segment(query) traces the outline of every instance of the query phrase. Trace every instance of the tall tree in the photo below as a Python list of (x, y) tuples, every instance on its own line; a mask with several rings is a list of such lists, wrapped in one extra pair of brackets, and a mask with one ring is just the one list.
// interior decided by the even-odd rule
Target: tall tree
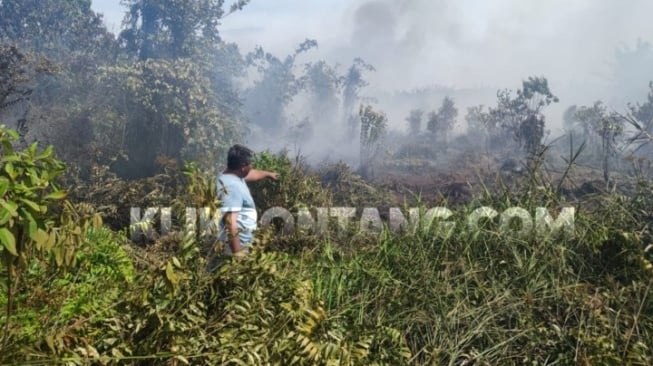
[(297, 57), (301, 54), (317, 46), (317, 41), (308, 39), (299, 45), (293, 54), (287, 56), (282, 60), (258, 47), (255, 51), (247, 55), (248, 64), (256, 68), (260, 75), (260, 79), (255, 82), (251, 87), (244, 91), (245, 106), (245, 113), (250, 122), (258, 125), (271, 134), (278, 136), (286, 126), (284, 113), (286, 107), (297, 93), (305, 87), (306, 83), (305, 77), (297, 76), (294, 71)]
[(453, 100), (448, 96), (443, 99), (442, 104), (438, 110), (434, 118), (429, 118), (429, 128), (431, 132), (438, 134), (445, 143), (446, 144), (448, 136), (454, 125), (458, 114), (458, 111)]
[(359, 111), (360, 125), (360, 153), (361, 175), (366, 178), (373, 178), (374, 172), (374, 165), (379, 153), (382, 140), (386, 133), (388, 121), (388, 119), (385, 113), (376, 111), (369, 105), (363, 106), (362, 104)]
[(541, 145), (541, 141), (544, 136), (545, 117), (542, 113), (543, 109), (552, 103), (558, 102), (558, 98), (552, 94), (549, 88), (547, 79), (543, 77), (530, 77), (522, 83), (522, 89), (517, 91), (516, 96), (513, 98), (509, 90), (497, 91), (497, 107), (489, 111), (491, 118), (495, 120), (507, 133), (512, 134), (515, 139), (524, 150), (528, 154), (532, 157), (540, 151)]
[(16, 121), (15, 129), (17, 130), (21, 138), (21, 142), (25, 142), (24, 138), (28, 131), (27, 118), (28, 108), (20, 108), (20, 112), (8, 113), (17, 106), (27, 104), (31, 97), (36, 87), (36, 83), (35, 79), (42, 74), (52, 73), (55, 69), (47, 59), (43, 58), (36, 58), (32, 55), (22, 52), (15, 46), (0, 45), (0, 116), (5, 123)]
[[(121, 2), (129, 8), (125, 20), (127, 27), (120, 35), (121, 42), (126, 49), (140, 60), (144, 60), (152, 58), (182, 58), (194, 56), (211, 47), (222, 43), (219, 35), (218, 26), (225, 15), (223, 8), (224, 0), (198, 0), (194, 1), (180, 0), (125, 0)], [(239, 1), (232, 6), (231, 12), (241, 9), (248, 1)]]
[[(98, 66), (109, 64), (114, 58), (114, 36), (106, 30), (102, 20), (102, 16), (91, 11), (91, 0), (2, 0), (0, 4), (0, 42), (7, 42), (17, 45), (20, 50), (30, 54), (36, 59), (48, 59), (52, 65), (47, 73), (36, 73), (29, 78), (30, 88), (29, 103), (21, 103), (17, 118), (21, 133), (29, 141), (37, 140), (65, 147), (69, 151), (82, 144), (81, 140), (90, 135), (90, 127), (87, 120), (81, 117), (84, 113), (82, 109), (91, 109), (88, 97), (95, 89), (94, 81)], [(65, 143), (60, 144), (52, 140), (69, 134)], [(66, 157), (66, 151), (60, 151), (60, 156)]]
[(587, 144), (596, 151), (600, 157), (604, 180), (608, 183), (610, 167), (609, 165), (610, 159), (618, 153), (618, 140), (622, 135), (624, 131), (624, 122), (622, 118), (614, 113), (608, 113), (605, 106), (602, 102), (597, 101), (590, 107), (582, 106), (576, 109), (575, 117), (576, 123), (580, 125), (584, 131), (588, 131), (591, 144)]
[(448, 136), (454, 126), (458, 112), (454, 102), (451, 98), (447, 96), (443, 100), (441, 105), (437, 112), (431, 112), (428, 117), (427, 128), (435, 137), (437, 142), (442, 143), (442, 147), (446, 150), (448, 141)]
[(91, 0), (1, 0), (0, 5), (0, 41), (4, 43), (15, 43), (25, 50), (43, 54), (53, 61), (68, 61), (82, 55), (97, 55), (96, 60), (101, 59), (105, 60), (110, 56), (114, 38), (106, 29), (101, 15), (91, 11)]
[(360, 90), (369, 84), (364, 78), (364, 74), (366, 71), (370, 72), (375, 70), (373, 66), (367, 63), (362, 58), (355, 58), (352, 64), (349, 68), (346, 74), (342, 79), (343, 89), (343, 109), (342, 107), (343, 116), (342, 120), (346, 121), (348, 133), (347, 134), (351, 139), (355, 138), (359, 115), (357, 115), (355, 108), (361, 100)]
[(498, 136), (501, 128), (498, 126), (497, 121), (490, 117), (489, 113), (485, 111), (483, 105), (467, 107), (467, 112), (465, 116), (465, 120), (467, 124), (467, 134), (480, 140), (485, 144), (482, 145), (486, 148), (490, 148), (490, 142)]
[(104, 138), (105, 150), (112, 148), (115, 154), (122, 153), (127, 157), (115, 167), (124, 177), (140, 177), (149, 176), (157, 172), (157, 158), (171, 158), (180, 162), (186, 159), (199, 161), (207, 167), (212, 167), (219, 157), (224, 157), (229, 144), (238, 139), (238, 129), (234, 122), (223, 115), (217, 105), (216, 96), (212, 91), (210, 82), (196, 64), (186, 60), (169, 61), (165, 60), (149, 60), (126, 66), (118, 66), (104, 69), (99, 83), (107, 95), (106, 104), (100, 107), (99, 112), (111, 118), (105, 118), (105, 123), (97, 126), (96, 133)]
[(414, 109), (410, 111), (409, 116), (405, 119), (408, 123), (408, 128), (410, 136), (417, 136), (421, 131), (422, 119), (424, 111), (420, 109)]
[(340, 103), (339, 97), (341, 86), (341, 79), (338, 75), (336, 68), (330, 66), (324, 61), (320, 61), (313, 63), (308, 63), (305, 67), (305, 74), (307, 87), (310, 92), (310, 99), (311, 119), (318, 124), (333, 124), (338, 116), (339, 105)]

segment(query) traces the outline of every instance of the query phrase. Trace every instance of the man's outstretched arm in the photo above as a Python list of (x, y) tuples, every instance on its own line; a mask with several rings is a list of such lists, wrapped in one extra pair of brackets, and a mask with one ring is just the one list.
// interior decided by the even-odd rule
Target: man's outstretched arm
[(245, 177), (245, 181), (248, 182), (255, 182), (264, 179), (269, 178), (275, 180), (279, 179), (279, 174), (275, 172), (272, 172), (263, 170), (251, 169), (247, 176)]

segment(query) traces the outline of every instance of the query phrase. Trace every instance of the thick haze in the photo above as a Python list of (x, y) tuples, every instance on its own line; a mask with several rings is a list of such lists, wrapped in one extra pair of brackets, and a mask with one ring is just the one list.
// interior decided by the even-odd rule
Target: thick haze
[[(543, 74), (556, 81), (598, 79), (608, 77), (606, 69), (612, 61), (615, 49), (623, 45), (633, 45), (637, 39), (653, 41), (653, 1), (647, 0), (553, 0), (545, 1), (503, 0), (272, 0), (254, 0), (241, 11), (228, 16), (223, 23), (222, 32), (226, 40), (236, 42), (244, 52), (258, 44), (275, 53), (286, 54), (305, 38), (318, 39), (321, 55), (346, 62), (359, 55), (378, 68), (377, 83), (382, 88), (410, 88), (436, 84), (459, 87), (475, 87), (481, 85), (513, 85), (526, 75)], [(94, 0), (94, 9), (105, 14), (108, 24), (119, 25), (123, 10), (118, 0)]]
[(375, 85), (383, 89), (409, 89), (437, 84), (461, 88), (482, 86), (518, 88), (520, 80), (530, 75), (543, 75), (549, 78), (554, 89), (568, 83), (603, 83), (609, 78), (615, 50), (625, 45), (632, 47), (638, 38), (653, 41), (653, 0), (637, 0), (622, 2), (611, 0), (561, 0), (539, 1), (507, 0), (421, 0), (315, 1), (300, 0), (268, 1), (254, 0), (242, 13), (235, 14), (224, 20), (223, 31), (225, 37), (248, 49), (257, 44), (276, 52), (287, 53), (305, 37), (318, 39), (321, 55), (346, 63), (354, 57), (360, 56), (379, 70), (374, 77)]
[[(562, 99), (557, 110), (572, 104), (588, 104), (600, 98), (616, 108), (623, 108), (624, 93), (635, 95), (642, 101), (646, 96), (648, 80), (653, 79), (653, 67), (646, 66), (640, 83), (631, 86), (633, 90), (614, 93), (614, 66), (616, 49), (634, 49), (638, 39), (653, 42), (653, 0), (552, 0), (546, 1), (496, 0), (253, 0), (244, 9), (225, 18), (220, 29), (225, 40), (237, 43), (243, 53), (258, 45), (280, 57), (287, 55), (305, 38), (318, 40), (319, 49), (310, 52), (311, 58), (321, 58), (332, 64), (339, 63), (346, 68), (354, 57), (361, 57), (378, 70), (369, 76), (369, 94), (429, 87), (438, 85), (456, 89), (482, 88), (484, 94), (459, 103), (461, 109), (467, 103), (494, 103), (496, 88), (518, 89), (522, 80), (532, 75), (548, 77), (552, 91)], [(117, 0), (93, 0), (95, 10), (105, 14), (109, 29), (118, 29), (124, 9)], [(434, 109), (439, 104), (437, 100), (432, 102)]]

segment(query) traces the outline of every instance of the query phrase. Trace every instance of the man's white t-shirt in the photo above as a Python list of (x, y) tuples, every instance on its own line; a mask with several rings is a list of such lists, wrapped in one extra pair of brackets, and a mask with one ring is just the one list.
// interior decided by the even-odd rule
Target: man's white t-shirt
[(241, 246), (246, 247), (251, 246), (253, 239), (253, 233), (257, 227), (257, 213), (253, 199), (244, 179), (232, 174), (221, 174), (218, 178), (216, 183), (218, 198), (220, 201), (220, 239), (225, 243), (224, 248), (224, 254), (231, 255), (231, 248), (228, 241), (227, 230), (222, 218), (227, 212), (238, 212), (237, 219)]

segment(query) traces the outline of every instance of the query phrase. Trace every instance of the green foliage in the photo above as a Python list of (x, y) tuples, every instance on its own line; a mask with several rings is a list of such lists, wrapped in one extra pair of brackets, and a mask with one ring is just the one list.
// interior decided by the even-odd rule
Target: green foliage
[(186, 203), (194, 207), (207, 207), (212, 211), (217, 210), (217, 197), (215, 177), (205, 175), (196, 162), (186, 162), (184, 169), (182, 171), (187, 181), (185, 185), (184, 184), (187, 194)]
[(299, 158), (292, 160), (288, 157), (287, 153), (273, 154), (264, 151), (257, 154), (254, 164), (256, 169), (260, 169), (280, 173), (278, 180), (264, 180), (252, 184), (252, 194), (258, 208), (265, 210), (272, 207), (282, 207), (292, 211), (301, 208), (326, 207), (331, 203), (329, 192), (323, 188), (321, 183), (317, 176), (308, 172), (307, 168)]
[[(128, 27), (121, 33), (120, 38), (129, 53), (136, 55), (140, 61), (159, 58), (170, 59), (194, 57), (221, 43), (217, 27), (224, 15), (223, 0), (204, 0), (191, 2), (176, 0), (127, 0), (123, 2), (129, 9), (125, 20)], [(240, 1), (232, 5), (230, 13), (242, 9), (249, 1)]]
[(123, 164), (123, 168), (116, 167), (124, 176), (135, 177), (151, 176), (156, 170), (155, 164), (157, 157), (162, 156), (180, 161), (184, 159), (197, 160), (205, 167), (213, 166), (219, 157), (225, 156), (230, 141), (238, 135), (235, 121), (227, 119), (218, 108), (209, 80), (205, 78), (201, 68), (190, 60), (167, 61), (163, 60), (149, 60), (130, 66), (117, 66), (104, 69), (100, 81), (108, 94), (114, 94), (115, 90), (121, 90), (116, 95), (115, 100), (108, 100), (106, 107), (110, 109), (110, 115), (115, 119), (102, 127), (106, 135), (115, 137), (106, 141), (106, 149), (125, 149), (128, 159)]
[(80, 247), (85, 232), (92, 227), (99, 227), (101, 220), (91, 212), (86, 213), (65, 200), (67, 193), (54, 183), (55, 178), (64, 171), (64, 165), (54, 157), (52, 146), (39, 153), (36, 143), (21, 151), (15, 151), (12, 144), (18, 137), (18, 132), (1, 127), (0, 132), (0, 142), (2, 146), (0, 180), (0, 241), (2, 245), (0, 252), (6, 283), (6, 316), (4, 320), (5, 330), (2, 340), (2, 347), (6, 348), (10, 341), (10, 324), (21, 273), (34, 261), (47, 261), (51, 259), (58, 267), (69, 268), (77, 263), (76, 250)]
[[(99, 228), (86, 231), (83, 242), (75, 253), (76, 263), (69, 272), (63, 274), (43, 264), (37, 259), (32, 259), (23, 279), (23, 291), (18, 293), (16, 301), (18, 306), (12, 320), (21, 325), (14, 327), (10, 335), (10, 345), (6, 346), (0, 359), (3, 363), (17, 361), (16, 354), (57, 354), (75, 339), (83, 342), (85, 325), (111, 313), (120, 296), (136, 278), (132, 260), (125, 250), (126, 242), (107, 229)], [(0, 295), (0, 304), (4, 306), (6, 298)], [(4, 319), (0, 319), (0, 324), (4, 323)], [(26, 360), (30, 357), (21, 358)]]
[(410, 354), (403, 344), (400, 333), (388, 327), (357, 329), (355, 336), (348, 324), (335, 317), (330, 317), (321, 303), (315, 296), (311, 282), (293, 275), (292, 262), (278, 255), (262, 254), (242, 263), (223, 267), (221, 279), (221, 287), (234, 290), (225, 298), (232, 300), (224, 306), (225, 325), (221, 332), (223, 339), (221, 343), (225, 345), (224, 352), (219, 362), (224, 364), (253, 363), (262, 363), (298, 365), (319, 365), (338, 364), (343, 365), (406, 364)]
[[(17, 132), (3, 127), (0, 130), (0, 142), (2, 146), (1, 160), (3, 169), (0, 173), (0, 226), (0, 239), (3, 245), (1, 253), (4, 265), (7, 266), (10, 277), (15, 277), (18, 266), (24, 267), (30, 258), (37, 253), (46, 253), (55, 248), (56, 238), (54, 214), (48, 211), (49, 207), (55, 202), (66, 198), (66, 192), (58, 188), (53, 182), (55, 178), (64, 171), (64, 165), (54, 158), (52, 147), (48, 148), (42, 152), (37, 151), (37, 145), (33, 144), (24, 151), (14, 151), (12, 143), (19, 138)], [(67, 258), (66, 263), (70, 264), (72, 260)]]
[(348, 207), (377, 207), (384, 206), (392, 202), (392, 198), (390, 193), (385, 188), (376, 186), (367, 181), (360, 175), (352, 171), (347, 164), (340, 162), (341, 163), (327, 164), (319, 168), (318, 175), (322, 183), (329, 191), (332, 197), (333, 205)]
[(113, 37), (106, 29), (102, 20), (102, 16), (95, 13), (91, 10), (91, 1), (87, 0), (60, 1), (56, 0), (3, 0), (0, 4), (0, 40), (4, 43), (15, 43), (31, 51), (42, 54), (53, 60), (68, 60), (93, 53), (106, 56), (112, 47)]
[[(101, 228), (95, 207), (117, 221), (129, 218), (125, 207), (179, 206), (216, 207), (214, 176), (210, 170), (240, 134), (240, 98), (231, 80), (247, 68), (236, 46), (222, 42), (216, 27), (225, 16), (243, 8), (249, 0), (234, 1), (226, 14), (221, 0), (128, 0), (127, 24), (118, 46), (140, 62), (113, 64), (115, 45), (87, 0), (58, 1), (0, 1), (0, 37), (64, 63), (56, 77), (38, 78), (55, 70), (50, 64), (11, 46), (0, 49), (0, 111), (32, 99), (32, 113), (44, 116), (38, 136), (66, 147), (68, 157), (87, 161), (84, 178), (103, 177), (95, 181), (74, 183), (75, 196), (94, 204), (70, 203), (54, 179), (61, 176), (63, 164), (52, 156), (52, 148), (40, 152), (35, 144), (17, 152), (12, 143), (26, 135), (27, 113), (21, 117), (21, 132), (0, 129), (2, 148), (0, 175), (0, 274), (8, 279), (0, 304), (8, 310), (0, 321), (5, 330), (0, 343), (0, 364), (295, 364), (300, 365), (453, 364), (653, 364), (653, 338), (651, 186), (643, 180), (632, 197), (610, 194), (593, 201), (578, 203), (574, 237), (519, 237), (497, 231), (498, 223), (489, 219), (476, 233), (464, 230), (466, 214), (483, 204), (500, 210), (517, 205), (531, 212), (537, 204), (562, 205), (557, 191), (548, 188), (535, 160), (526, 185), (499, 195), (489, 193), (450, 218), (459, 230), (448, 236), (422, 226), (406, 232), (326, 238), (293, 236), (300, 251), (259, 238), (262, 247), (240, 262), (225, 259), (216, 274), (207, 272), (198, 234), (174, 232), (147, 248), (133, 247), (123, 235)], [(387, 117), (368, 106), (356, 110), (370, 65), (357, 58), (344, 76), (322, 61), (305, 65), (304, 74), (296, 74), (298, 56), (318, 44), (308, 39), (289, 56), (279, 59), (258, 48), (247, 60), (262, 76), (245, 94), (249, 118), (270, 132), (281, 133), (286, 126), (285, 108), (301, 90), (311, 92), (314, 114), (306, 123), (326, 121), (341, 99), (343, 117), (353, 132), (360, 126), (362, 172), (374, 162), (387, 127)], [(328, 165), (317, 175), (309, 174), (301, 160), (265, 152), (257, 155), (256, 168), (280, 172), (280, 181), (263, 180), (251, 188), (260, 209), (271, 207), (382, 206), (392, 201), (389, 193), (368, 183), (343, 164)], [(489, 138), (511, 134), (533, 158), (541, 157), (544, 128), (543, 108), (557, 101), (544, 78), (529, 78), (515, 94), (500, 90), (496, 108), (468, 110), (470, 126), (485, 126)], [(576, 109), (567, 116), (600, 143), (604, 157), (614, 153), (624, 122), (597, 104)], [(650, 101), (631, 107), (630, 114), (641, 140), (650, 140)], [(443, 135), (457, 117), (453, 101), (446, 97), (430, 128)], [(128, 182), (106, 173), (109, 166), (127, 177), (149, 176), (142, 181)], [(650, 53), (650, 45), (643, 44), (619, 62), (633, 63), (632, 55)], [(184, 188), (177, 168), (184, 159), (201, 160), (184, 166)], [(419, 170), (429, 168), (431, 162), (419, 159)], [(424, 158), (433, 158), (433, 150), (423, 149)], [(420, 131), (414, 117), (412, 132)]]
[[(252, 254), (237, 262), (224, 257), (217, 272), (208, 274), (195, 237), (170, 235), (173, 244), (159, 251), (122, 245), (126, 240), (103, 229), (87, 230), (84, 243), (78, 248), (76, 268), (65, 275), (33, 263), (28, 267), (15, 319), (22, 327), (12, 327), (10, 353), (14, 362), (54, 362), (146, 365), (163, 363), (222, 364), (370, 365), (375, 364), (602, 364), (650, 364), (653, 334), (653, 299), (650, 295), (653, 272), (651, 250), (644, 248), (653, 235), (641, 225), (650, 220), (650, 187), (641, 185), (639, 195), (629, 198), (612, 194), (592, 203), (592, 211), (578, 210), (573, 236), (518, 236), (513, 232), (500, 232), (498, 220), (487, 220), (480, 231), (466, 230), (467, 215), (478, 206), (489, 206), (499, 211), (518, 205), (531, 212), (545, 201), (551, 207), (561, 204), (552, 188), (535, 181), (528, 189), (481, 197), (472, 205), (461, 208), (446, 220), (457, 228), (447, 236), (437, 231), (440, 221), (427, 228), (424, 222), (405, 231), (314, 240), (316, 245), (298, 252), (274, 249), (264, 236)], [(276, 194), (297, 205), (317, 205), (322, 193), (313, 189), (314, 176), (305, 174), (285, 156), (260, 153), (255, 162), (258, 168), (278, 171), (286, 180), (252, 188), (268, 194), (259, 197), (273, 206)], [(194, 165), (186, 165), (188, 200), (207, 205), (213, 196), (212, 180)], [(342, 190), (353, 196), (355, 185)]]

